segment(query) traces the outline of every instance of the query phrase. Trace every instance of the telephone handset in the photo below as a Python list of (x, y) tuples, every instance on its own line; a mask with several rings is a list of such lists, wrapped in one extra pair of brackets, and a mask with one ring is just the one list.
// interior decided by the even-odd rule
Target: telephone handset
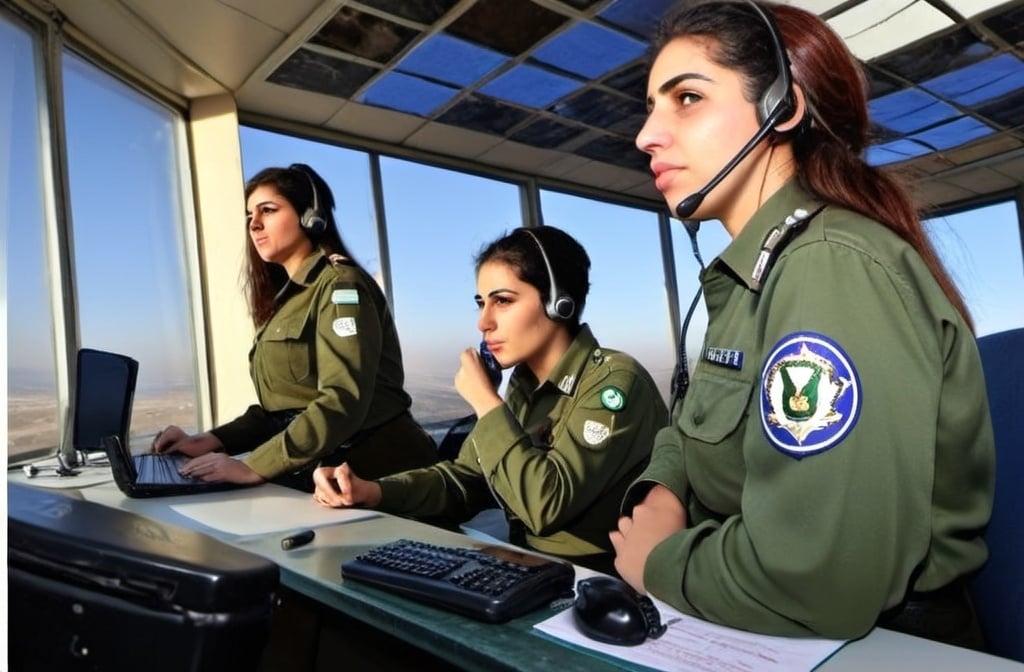
[(485, 341), (481, 341), (479, 348), (479, 353), (491, 382), (495, 389), (498, 387), (502, 379), (502, 367), (487, 347)]

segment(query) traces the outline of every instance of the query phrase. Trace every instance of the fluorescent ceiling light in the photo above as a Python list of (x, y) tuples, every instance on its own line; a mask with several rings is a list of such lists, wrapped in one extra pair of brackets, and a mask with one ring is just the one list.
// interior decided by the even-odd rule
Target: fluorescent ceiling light
[(796, 7), (821, 15), (846, 2), (848, 0), (782, 0), (780, 4), (784, 4)]
[(1003, 5), (1010, 5), (1013, 1), (1003, 0), (945, 0), (945, 3), (966, 18), (985, 12), (990, 9)]
[(924, 0), (917, 0), (909, 4), (904, 0), (868, 0), (828, 20), (829, 25), (841, 36), (853, 54), (862, 60), (866, 61), (893, 51), (904, 45), (953, 25), (954, 21)]

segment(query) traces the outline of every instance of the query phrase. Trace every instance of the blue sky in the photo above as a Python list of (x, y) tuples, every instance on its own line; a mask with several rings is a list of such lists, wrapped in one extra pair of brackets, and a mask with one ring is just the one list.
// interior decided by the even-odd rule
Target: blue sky
[[(64, 78), (68, 94), (68, 129), (77, 296), (84, 346), (135, 353), (146, 364), (143, 369), (166, 383), (192, 371), (187, 297), (181, 293), (188, 271), (178, 262), (185, 239), (176, 227), (181, 215), (174, 168), (152, 157), (166, 156), (176, 130), (153, 104), (71, 56)], [(410, 354), (440, 344), (456, 352), (476, 340), (472, 257), (484, 243), (521, 224), (517, 188), (496, 180), (385, 158), (382, 167), (399, 325), (415, 335), (408, 337)], [(550, 192), (542, 198), (546, 222), (564, 228), (583, 240), (593, 260), (593, 288), (585, 318), (599, 324), (611, 347), (643, 349), (646, 332), (632, 328), (646, 315), (664, 315), (665, 297), (654, 215)], [(43, 221), (35, 138), (28, 134), (16, 136), (9, 149), (8, 194), (4, 209), (7, 250), (9, 370), (49, 368), (53, 344), (44, 233), (34, 224)], [(1024, 265), (1014, 203), (1006, 203), (930, 222), (930, 231), (973, 311), (979, 335), (1024, 324)], [(335, 191), (344, 238), (372, 273), (380, 270), (367, 160), (365, 154), (268, 132), (242, 128), (244, 173), (247, 177), (263, 166), (303, 161), (318, 169)], [(678, 222), (673, 221), (679, 294), (685, 308), (696, 287), (697, 268)], [(15, 82), (10, 114), (13, 124), (34, 123), (35, 83), (28, 78)], [(729, 241), (716, 222), (703, 226), (700, 237), (705, 260), (717, 254)], [(222, 223), (244, 232), (244, 200), (239, 193), (239, 220)], [(666, 326), (656, 326), (653, 337), (659, 344), (671, 342)], [(439, 370), (455, 370), (445, 353), (436, 364)], [(432, 325), (430, 344), (419, 338), (424, 324)], [(690, 338), (699, 342), (701, 319), (698, 314)], [(656, 343), (657, 357), (672, 356)]]

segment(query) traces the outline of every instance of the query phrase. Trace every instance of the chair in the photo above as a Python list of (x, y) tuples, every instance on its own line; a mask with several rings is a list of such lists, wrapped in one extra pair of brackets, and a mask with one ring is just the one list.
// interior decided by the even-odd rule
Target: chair
[(984, 371), (994, 431), (996, 450), (996, 483), (992, 517), (985, 534), (990, 553), (989, 561), (972, 581), (971, 592), (990, 653), (1024, 662), (1024, 502), (1024, 328), (992, 334), (979, 338), (978, 343)]
[(458, 456), (461, 446), (465, 439), (475, 426), (477, 419), (476, 414), (469, 414), (455, 420), (449, 428), (440, 442), (438, 446), (438, 456), (440, 460), (453, 460)]

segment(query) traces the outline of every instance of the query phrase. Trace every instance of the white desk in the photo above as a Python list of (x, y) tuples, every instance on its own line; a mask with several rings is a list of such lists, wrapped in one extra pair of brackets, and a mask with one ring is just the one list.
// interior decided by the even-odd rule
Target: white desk
[[(126, 499), (111, 482), (80, 489), (81, 496), (90, 501), (126, 510), (154, 519), (202, 531), (231, 544), (272, 560), (280, 566), (282, 583), (292, 590), (371, 625), (467, 669), (497, 669), (511, 665), (519, 670), (527, 669), (592, 672), (621, 669), (602, 658), (580, 653), (534, 633), (531, 626), (553, 614), (548, 609), (499, 626), (475, 622), (454, 614), (443, 613), (369, 587), (340, 581), (340, 563), (378, 544), (405, 537), (441, 544), (471, 546), (477, 543), (471, 538), (410, 520), (384, 514), (344, 524), (317, 528), (314, 542), (297, 550), (283, 551), (280, 546), (281, 533), (238, 537), (211, 529), (169, 508), (171, 504), (196, 501), (197, 497), (217, 498), (216, 494), (172, 498)], [(1024, 672), (1024, 664), (877, 628), (862, 639), (848, 644), (817, 668), (823, 672), (862, 672), (866, 670), (926, 670), (930, 672), (961, 672), (967, 670)], [(273, 491), (280, 486), (266, 485), (250, 489), (253, 497)], [(28, 483), (21, 475), (13, 472), (8, 479)], [(577, 577), (589, 574), (589, 570), (577, 567)]]

